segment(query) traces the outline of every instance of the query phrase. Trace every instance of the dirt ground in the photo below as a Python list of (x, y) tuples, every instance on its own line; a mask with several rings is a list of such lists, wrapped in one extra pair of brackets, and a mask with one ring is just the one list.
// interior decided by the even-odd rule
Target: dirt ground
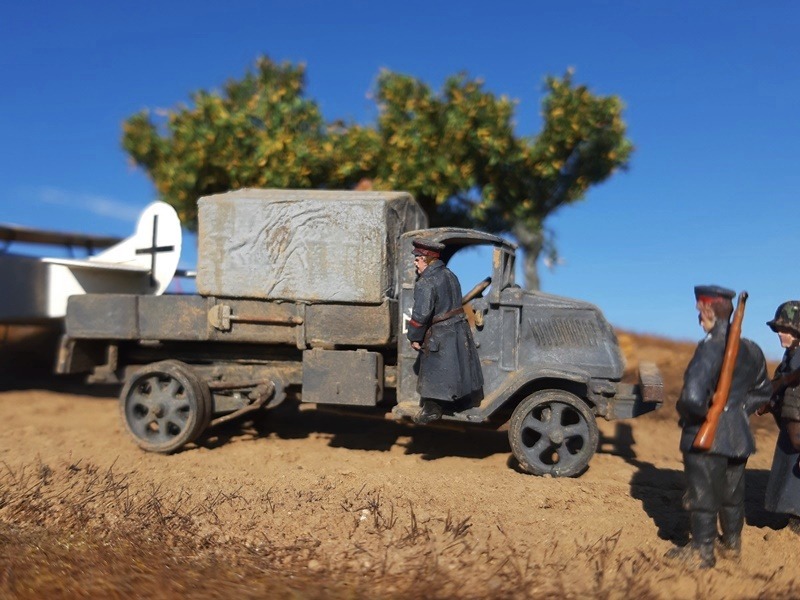
[(3, 375), (0, 412), (0, 597), (241, 597), (329, 598), (378, 597), (480, 598), (484, 597), (717, 598), (796, 597), (796, 565), (800, 538), (785, 527), (785, 518), (763, 510), (763, 497), (775, 439), (774, 425), (767, 416), (755, 425), (758, 452), (748, 463), (743, 558), (738, 562), (721, 560), (711, 572), (689, 572), (662, 559), (673, 543), (687, 540), (688, 520), (681, 507), (683, 479), (675, 401), (694, 344), (619, 333), (630, 370), (641, 360), (655, 360), (664, 374), (667, 401), (661, 411), (629, 421), (600, 423), (601, 444), (586, 473), (575, 479), (540, 478), (519, 473), (512, 461), (506, 432), (473, 428), (447, 429), (330, 414), (310, 409), (274, 411), (249, 421), (225, 425), (194, 447), (168, 457), (139, 451), (122, 428), (114, 390), (98, 390), (76, 384)]

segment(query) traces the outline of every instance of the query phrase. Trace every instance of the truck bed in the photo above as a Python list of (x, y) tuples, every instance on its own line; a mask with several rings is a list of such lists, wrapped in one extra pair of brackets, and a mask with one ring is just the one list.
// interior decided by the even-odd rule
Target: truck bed
[(202, 341), (240, 343), (286, 344), (299, 348), (368, 347), (385, 347), (396, 343), (396, 326), (397, 302), (387, 298), (378, 305), (315, 304), (275, 301), (234, 299), (195, 295), (174, 295), (152, 296), (109, 294), (89, 294), (70, 297), (65, 326), (67, 336), (74, 339)]

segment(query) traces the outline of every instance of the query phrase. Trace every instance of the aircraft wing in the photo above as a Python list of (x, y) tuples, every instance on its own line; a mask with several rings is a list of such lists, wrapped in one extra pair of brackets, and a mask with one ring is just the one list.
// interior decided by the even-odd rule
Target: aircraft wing
[[(134, 234), (124, 239), (97, 235), (50, 232), (12, 225), (0, 225), (0, 280), (5, 286), (4, 293), (0, 295), (0, 323), (39, 323), (64, 317), (67, 311), (68, 299), (72, 296), (82, 294), (110, 294), (160, 295), (166, 290), (176, 271), (181, 250), (182, 236), (179, 218), (172, 207), (161, 202), (154, 202), (147, 206), (140, 216)], [(102, 248), (98, 254), (84, 258), (26, 256), (5, 252), (8, 246), (14, 241), (71, 246), (84, 246), (90, 249)]]
[(102, 262), (94, 260), (73, 259), (61, 258), (42, 258), (41, 262), (52, 264), (62, 265), (74, 269), (100, 270), (115, 271), (121, 271), (141, 273), (149, 273), (151, 269), (147, 266), (130, 264)]
[(89, 249), (110, 247), (120, 242), (123, 238), (88, 234), (41, 230), (10, 224), (0, 224), (0, 240), (8, 243), (15, 242), (34, 243), (56, 245), (61, 245), (69, 247), (83, 247)]

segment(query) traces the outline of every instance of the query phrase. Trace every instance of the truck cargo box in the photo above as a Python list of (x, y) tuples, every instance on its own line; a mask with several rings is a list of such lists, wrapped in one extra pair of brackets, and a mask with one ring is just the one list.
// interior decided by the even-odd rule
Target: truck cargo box
[(175, 295), (153, 296), (110, 294), (89, 294), (70, 297), (64, 331), (73, 339), (157, 340), (168, 341), (218, 341), (232, 343), (287, 344), (304, 349), (308, 347), (358, 346), (381, 347), (396, 341), (394, 318), (397, 312), (397, 303), (388, 300), (378, 305), (346, 305), (319, 303), (313, 304), (242, 299), (218, 299), (196, 295)]
[(377, 192), (302, 190), (243, 190), (205, 197), (199, 200), (199, 239), (197, 291), (205, 296), (334, 303), (378, 304), (397, 295), (395, 275), (400, 234), (427, 227), (427, 216), (409, 194), (401, 192)]

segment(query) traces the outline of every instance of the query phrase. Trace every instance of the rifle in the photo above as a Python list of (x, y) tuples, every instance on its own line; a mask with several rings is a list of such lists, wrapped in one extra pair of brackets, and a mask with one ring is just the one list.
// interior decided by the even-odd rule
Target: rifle
[(740, 343), (742, 323), (743, 322), (745, 305), (748, 295), (746, 291), (742, 291), (739, 295), (737, 305), (731, 325), (729, 329), (719, 379), (705, 420), (698, 432), (692, 445), (694, 449), (708, 451), (712, 446), (719, 423), (720, 417), (727, 402), (731, 387), (733, 374)]
[(774, 402), (772, 400), (776, 394), (785, 389), (797, 385), (800, 381), (800, 368), (799, 368), (779, 378), (772, 381), (772, 395), (770, 401), (758, 408), (756, 414), (760, 416), (765, 414), (774, 406)]

